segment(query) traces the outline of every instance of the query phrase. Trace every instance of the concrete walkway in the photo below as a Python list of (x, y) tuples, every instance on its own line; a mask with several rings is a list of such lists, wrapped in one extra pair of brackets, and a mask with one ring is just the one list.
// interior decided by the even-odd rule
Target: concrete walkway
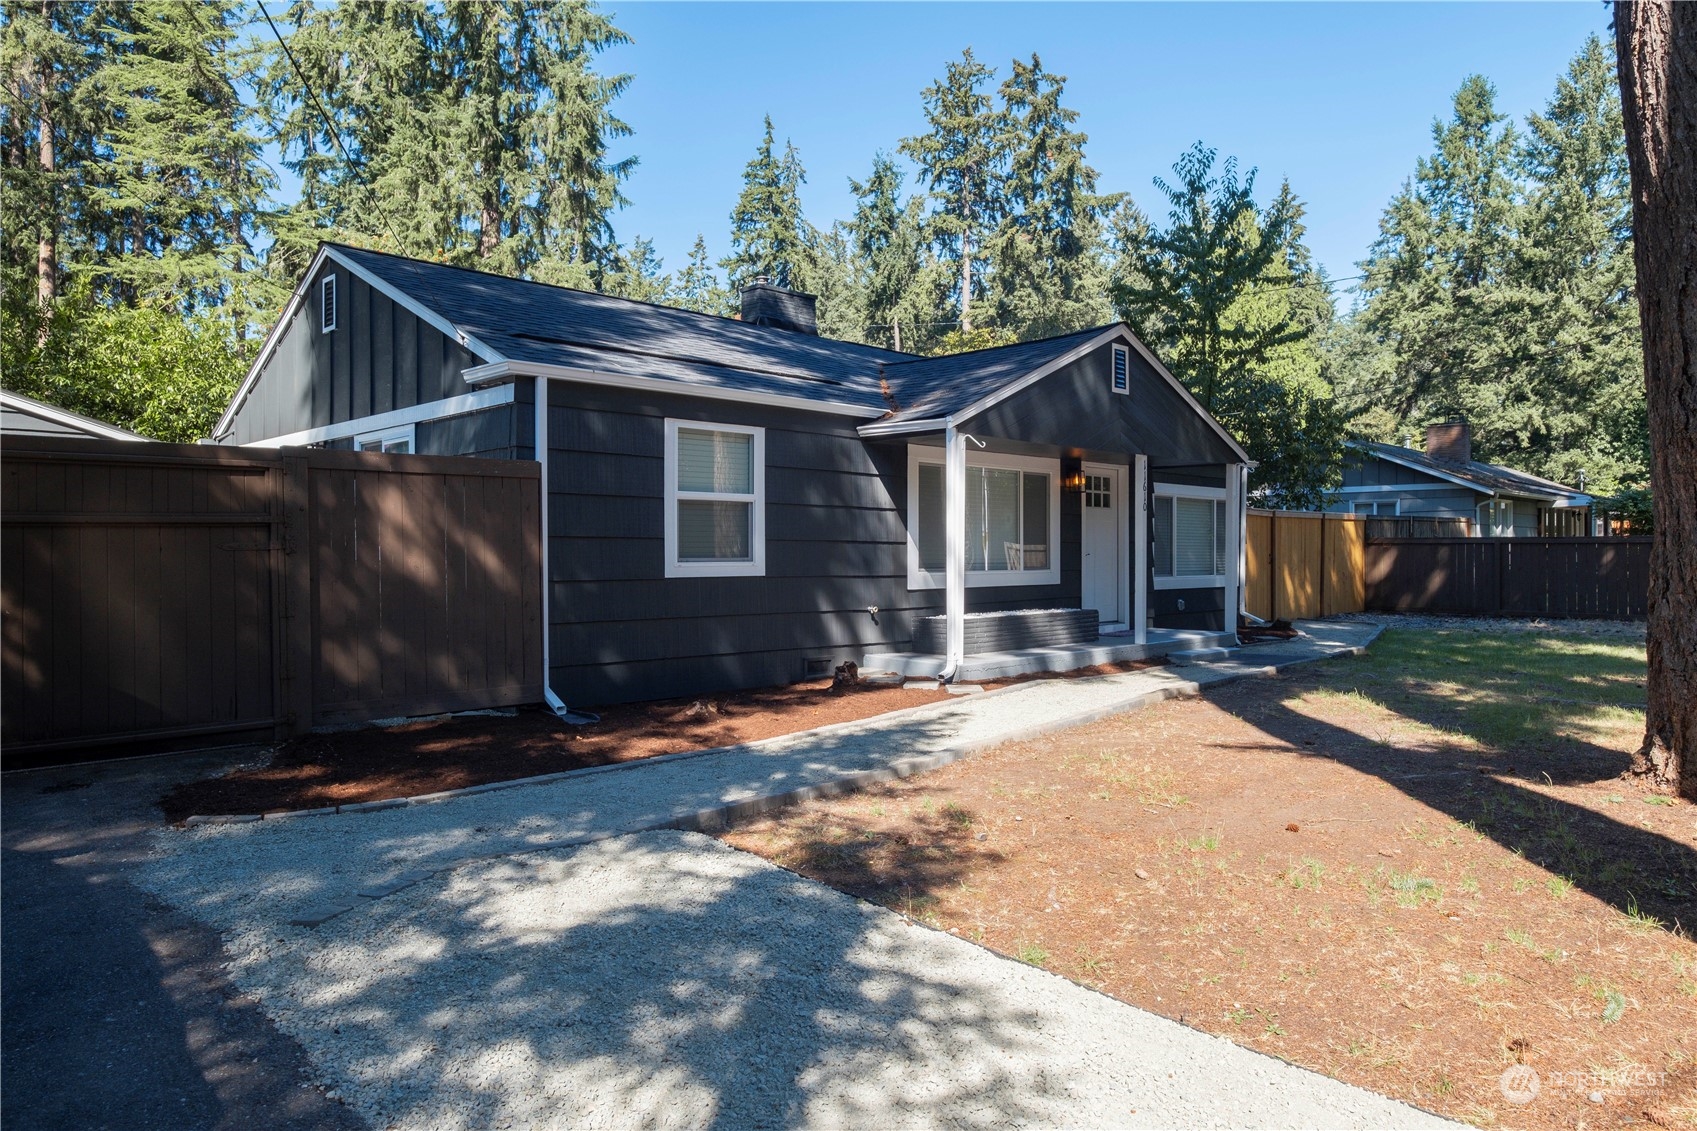
[(220, 933), (229, 979), (313, 1060), (312, 1078), (371, 1127), (391, 1128), (557, 1127), (1444, 1126), (1429, 1114), (1210, 1037), (857, 900), (694, 833), (654, 830), (702, 824), (727, 810), (943, 762), (990, 744), (1082, 722), (1235, 677), (1358, 649), (1376, 632), (1372, 625), (1312, 624), (1310, 641), (1254, 647), (1228, 663), (1017, 687), (782, 740), (386, 810), (159, 831), (135, 882)]

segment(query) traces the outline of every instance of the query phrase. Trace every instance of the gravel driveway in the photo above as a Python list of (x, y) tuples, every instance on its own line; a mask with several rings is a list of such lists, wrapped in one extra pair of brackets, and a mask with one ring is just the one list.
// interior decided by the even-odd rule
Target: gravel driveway
[(466, 863), (311, 930), (249, 924), (232, 939), (231, 975), (316, 1060), (322, 1080), (374, 1128), (1066, 1126), (1446, 1126), (1435, 1117), (1180, 1026), (799, 877), (699, 834), (657, 831), (580, 847)]

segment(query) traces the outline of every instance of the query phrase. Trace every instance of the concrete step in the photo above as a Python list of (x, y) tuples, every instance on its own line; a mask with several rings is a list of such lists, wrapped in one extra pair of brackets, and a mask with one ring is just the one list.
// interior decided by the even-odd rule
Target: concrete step
[(1210, 662), (1228, 659), (1232, 656), (1234, 649), (1222, 647), (1215, 647), (1171, 652), (1167, 656), (1168, 663), (1176, 665), (1183, 665), (1201, 662)]

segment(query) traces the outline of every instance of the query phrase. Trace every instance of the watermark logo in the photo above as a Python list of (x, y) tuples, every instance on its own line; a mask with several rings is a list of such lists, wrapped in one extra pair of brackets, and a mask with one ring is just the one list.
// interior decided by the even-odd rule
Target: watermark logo
[(1523, 1105), (1531, 1102), (1540, 1094), (1541, 1082), (1538, 1073), (1531, 1067), (1520, 1064), (1511, 1066), (1503, 1072), (1499, 1080), (1499, 1087), (1504, 1096), (1511, 1104)]

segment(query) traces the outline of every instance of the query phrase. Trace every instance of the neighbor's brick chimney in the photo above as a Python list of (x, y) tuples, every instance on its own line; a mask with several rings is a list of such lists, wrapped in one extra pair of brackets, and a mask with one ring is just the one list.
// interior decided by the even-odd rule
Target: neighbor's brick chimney
[(1465, 419), (1456, 418), (1441, 424), (1429, 425), (1426, 430), (1426, 453), (1430, 458), (1463, 463), (1471, 462), (1471, 446), (1470, 427)]

